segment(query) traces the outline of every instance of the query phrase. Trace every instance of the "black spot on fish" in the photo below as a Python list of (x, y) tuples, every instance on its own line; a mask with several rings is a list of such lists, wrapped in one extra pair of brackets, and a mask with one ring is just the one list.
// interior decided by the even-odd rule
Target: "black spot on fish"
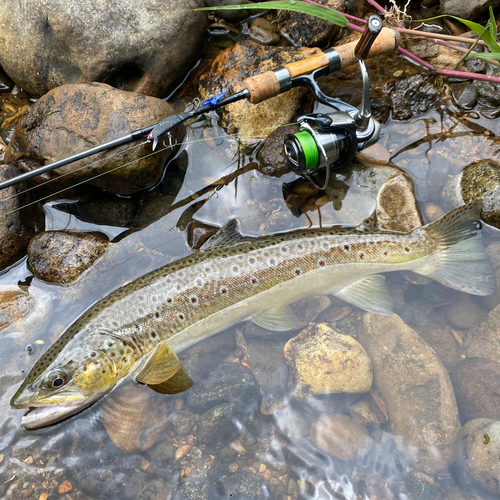
[(156, 312), (155, 315), (156, 318), (159, 318), (160, 317), (160, 313), (158, 312)]

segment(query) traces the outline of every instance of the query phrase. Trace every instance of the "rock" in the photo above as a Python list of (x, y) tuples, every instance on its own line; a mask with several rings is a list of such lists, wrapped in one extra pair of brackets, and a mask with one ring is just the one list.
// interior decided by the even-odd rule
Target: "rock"
[(431, 324), (417, 327), (416, 329), (421, 338), (433, 348), (439, 358), (450, 372), (460, 360), (460, 353), (455, 339), (453, 335), (452, 330), (448, 325), (444, 326), (435, 324)]
[(126, 453), (138, 453), (148, 450), (156, 443), (167, 425), (167, 409), (164, 399), (146, 387), (133, 383), (129, 383), (120, 386), (104, 399), (100, 407), (102, 422), (110, 438), (119, 449)]
[(370, 391), (364, 395), (360, 401), (351, 406), (350, 413), (355, 422), (361, 425), (375, 426), (377, 427), (388, 422), (387, 406), (380, 396), (375, 391)]
[(166, 2), (152, 0), (146, 4), (116, 0), (101, 2), (56, 0), (47, 5), (42, 1), (30, 4), (29, 15), (25, 11), (26, 6), (14, 0), (6, 0), (0, 13), (0, 22), (2, 29), (0, 36), (0, 64), (8, 75), (20, 86), (34, 96), (40, 96), (57, 86), (70, 83), (87, 82), (104, 82), (121, 89), (150, 95), (163, 96), (180, 80), (188, 65), (192, 64), (200, 54), (206, 27), (206, 13), (192, 11), (198, 7), (204, 7), (204, 2), (200, 0), (170, 0)]
[(149, 450), (148, 454), (151, 459), (162, 462), (168, 462), (174, 459), (176, 448), (173, 446), (171, 438), (167, 436), (156, 443), (153, 448)]
[(172, 416), (172, 425), (176, 433), (183, 435), (187, 434), (191, 431), (195, 424), (194, 414), (189, 411), (185, 410), (183, 411), (175, 412)]
[(225, 358), (231, 353), (235, 346), (234, 337), (234, 332), (222, 332), (194, 345), (181, 354), (179, 358), (184, 368), (195, 383), (203, 379), (217, 367), (221, 362)]
[(358, 338), (373, 362), (374, 382), (387, 406), (389, 419), (389, 427), (393, 435), (401, 437), (398, 446), (418, 470), (431, 474), (446, 468), (453, 460), (453, 444), (460, 428), (454, 391), (447, 371), (432, 349), (407, 325), (395, 314), (388, 317), (367, 313), (363, 317), (363, 327), (359, 333)]
[(475, 492), (471, 492), (465, 491), (459, 487), (455, 485), (448, 493), (445, 498), (445, 500), (485, 500), (481, 497)]
[[(25, 187), (21, 184), (0, 191), (0, 210), (3, 215), (0, 220), (0, 270), (3, 270), (10, 265), (26, 254), (26, 250), (29, 242), (36, 232), (44, 229), (44, 217), (38, 207), (30, 207), (22, 208), (30, 202), (25, 195), (18, 195)], [(0, 165), (0, 182), (10, 179), (18, 175), (16, 168), (10, 165)]]
[[(304, 46), (313, 47), (321, 44), (329, 39), (338, 32), (339, 27), (327, 21), (308, 15), (295, 12), (285, 11), (279, 11), (277, 18), (278, 26), (282, 35), (289, 40), (296, 46)], [(326, 6), (337, 11), (344, 12), (345, 6), (344, 0), (319, 0), (318, 3)]]
[[(408, 49), (417, 56), (436, 66), (447, 69), (453, 69), (460, 61), (462, 54), (448, 47), (436, 44), (431, 39), (425, 38), (409, 39)], [(459, 70), (465, 70), (464, 64), (460, 63)]]
[[(477, 87), (478, 91), (478, 97), (481, 104), (494, 108), (500, 107), (500, 100), (499, 96), (500, 90), (500, 86), (497, 82), (478, 81), (474, 81), (473, 84)], [(488, 70), (487, 74), (498, 77), (500, 73), (497, 68), (493, 68), (495, 69)]]
[(482, 308), (477, 298), (469, 294), (463, 293), (459, 293), (456, 301), (454, 301), (446, 307), (446, 317), (447, 321), (451, 326), (462, 329), (469, 329), (478, 325), (486, 316), (488, 311)]
[(193, 386), (186, 396), (186, 404), (195, 411), (204, 410), (219, 404), (229, 402), (237, 402), (244, 405), (248, 402), (254, 400), (256, 391), (258, 391), (258, 386), (252, 373), (246, 368), (239, 363), (226, 361)]
[(488, 254), (491, 263), (494, 270), (495, 279), (497, 286), (495, 292), (491, 295), (482, 297), (480, 299), (485, 307), (490, 310), (495, 308), (500, 302), (500, 243), (491, 243), (486, 249), (486, 253)]
[(208, 489), (209, 487), (207, 478), (189, 478), (179, 484), (178, 488), (173, 497), (173, 500), (208, 500)]
[(471, 83), (456, 83), (450, 85), (452, 95), (456, 104), (462, 108), (467, 109), (472, 109), (476, 105), (478, 97), (478, 91), (476, 86)]
[(0, 335), (2, 339), (13, 338), (19, 343), (23, 344), (34, 339), (43, 332), (45, 328), (51, 319), (52, 311), (52, 297), (48, 294), (40, 289), (32, 285), (30, 287), (10, 285), (2, 285), (0, 288)]
[(500, 494), (500, 461), (498, 458), (500, 455), (500, 422), (485, 418), (479, 418), (467, 422), (462, 429), (457, 443), (458, 447), (458, 462), (464, 468), (465, 472), (484, 488), (489, 491), (496, 494)]
[[(232, 92), (241, 89), (241, 82), (248, 77), (258, 74), (313, 55), (317, 53), (317, 49), (284, 47), (275, 47), (263, 46), (248, 40), (236, 44), (232, 47), (221, 52), (212, 63), (208, 71), (200, 77), (199, 93), (202, 100), (223, 92)], [(246, 99), (219, 109), (222, 127), (230, 134), (238, 133), (240, 140), (253, 141), (257, 138), (264, 138), (281, 125), (287, 124), (299, 113), (307, 110), (311, 101), (306, 102), (305, 97), (310, 95), (304, 87), (299, 87), (255, 105), (250, 104)]]
[(366, 392), (371, 388), (373, 377), (371, 360), (358, 342), (349, 336), (341, 334), (326, 324), (312, 324), (298, 335), (287, 342), (284, 349), (286, 361), (290, 368), (290, 380), (289, 384), (291, 388), (303, 386), (315, 394), (352, 393), (361, 393)]
[(377, 196), (377, 202), (376, 215), (377, 223), (381, 229), (403, 232), (410, 232), (422, 226), (423, 224), (422, 219), (413, 191), (413, 183), (410, 177), (404, 173), (400, 173), (389, 179), (382, 187)]
[(499, 333), (500, 317), (500, 306), (497, 306), (491, 311), (483, 322), (476, 328), (469, 331), (465, 340), (465, 344), (467, 357), (484, 357), (496, 361), (500, 359), (500, 337)]
[[(12, 163), (22, 172), (32, 171), (42, 166), (88, 149), (160, 121), (174, 112), (172, 107), (160, 99), (114, 89), (108, 85), (93, 83), (61, 86), (44, 95), (19, 122), (5, 155), (6, 162)], [(161, 179), (165, 161), (174, 155), (175, 149), (167, 149), (159, 154), (138, 160), (152, 152), (149, 142), (139, 147), (127, 144), (71, 164), (35, 178), (33, 182), (41, 183), (51, 179), (50, 189), (57, 190), (85, 181), (92, 185), (116, 194), (126, 195), (152, 186)], [(182, 142), (183, 127), (172, 130), (173, 142)], [(108, 172), (91, 180), (90, 178)]]
[(463, 360), (455, 366), (451, 374), (453, 384), (458, 406), (464, 422), (479, 418), (487, 418), (495, 420), (500, 420), (500, 363), (485, 358), (477, 357), (471, 357)]
[[(236, 23), (241, 21), (247, 18), (251, 15), (255, 15), (258, 11), (252, 10), (243, 9), (239, 10), (223, 10), (214, 12), (215, 15), (232, 23)], [(249, 0), (205, 0), (205, 5), (208, 7), (218, 6), (235, 5), (239, 5), (251, 3)]]
[(231, 403), (225, 403), (214, 407), (202, 414), (199, 419), (197, 424), (198, 428), (197, 435), (198, 443), (204, 445), (213, 443), (215, 441), (219, 442), (232, 440), (238, 435), (239, 431), (235, 424), (236, 417), (237, 413), (235, 405)]
[(437, 94), (436, 90), (431, 84), (426, 81), (422, 75), (419, 74), (397, 82), (390, 96), (393, 113), (393, 118), (399, 120), (404, 120), (410, 118), (415, 115), (427, 112), (437, 99)]
[(258, 17), (253, 20), (251, 26), (250, 25), (249, 38), (253, 41), (265, 45), (273, 45), (278, 43), (280, 39), (280, 36), (274, 24), (273, 24), (264, 17)]
[(310, 423), (308, 417), (299, 409), (288, 405), (274, 413), (274, 421), (277, 427), (283, 435), (293, 443), (294, 443), (307, 436), (309, 432)]
[(210, 478), (209, 498), (232, 498), (244, 500), (251, 499), (260, 500), (269, 496), (263, 494), (263, 488), (261, 482), (256, 475), (249, 472), (235, 472), (237, 473), (214, 476)]
[(357, 423), (349, 416), (338, 414), (322, 416), (312, 424), (310, 432), (310, 440), (320, 449), (342, 460), (352, 460), (363, 457), (369, 450), (373, 446), (373, 442), (365, 428)]
[(458, 17), (470, 20), (476, 19), (480, 14), (488, 10), (489, 6), (496, 7), (500, 4), (499, 0), (475, 0), (467, 2), (463, 2), (462, 0), (440, 0), (441, 9), (441, 13)]
[(500, 164), (492, 160), (486, 159), (473, 162), (464, 167), (460, 173), (448, 181), (441, 194), (441, 198), (443, 205), (446, 209), (451, 209), (478, 200), (483, 200), (483, 208), (481, 212), (481, 217), (484, 222), (500, 229)]
[(265, 415), (271, 415), (288, 404), (289, 398), (287, 394), (288, 367), (286, 365), (283, 353), (283, 348), (286, 341), (281, 341), (257, 338), (247, 341), (247, 351), (248, 363), (259, 385), (263, 399), (261, 405), (261, 412)]
[(299, 132), (299, 127), (296, 125), (287, 125), (278, 128), (271, 133), (264, 141), (262, 147), (259, 151), (257, 156), (259, 163), (259, 167), (258, 168), (261, 173), (273, 177), (279, 177), (292, 171), (285, 157), (284, 150), (284, 142), (289, 134), (293, 134)]
[(109, 243), (108, 237), (102, 233), (87, 233), (60, 231), (49, 231), (40, 233), (33, 237), (28, 247), (28, 262), (31, 270), (35, 276), (43, 281), (67, 285), (75, 281), (86, 270), (91, 267), (94, 263), (105, 251)]

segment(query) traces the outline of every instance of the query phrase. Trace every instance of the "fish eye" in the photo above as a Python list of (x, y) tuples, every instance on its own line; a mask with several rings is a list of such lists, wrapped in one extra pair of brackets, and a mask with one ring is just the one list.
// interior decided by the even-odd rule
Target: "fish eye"
[(52, 379), (51, 383), (52, 387), (57, 388), (58, 388), (64, 385), (65, 381), (65, 379), (61, 376), (59, 375)]

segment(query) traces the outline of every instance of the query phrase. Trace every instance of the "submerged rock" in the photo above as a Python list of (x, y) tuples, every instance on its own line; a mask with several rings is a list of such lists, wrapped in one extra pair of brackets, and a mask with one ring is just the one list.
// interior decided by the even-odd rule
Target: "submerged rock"
[(310, 432), (310, 440), (320, 449), (342, 460), (351, 460), (363, 457), (374, 444), (365, 427), (357, 423), (350, 417), (346, 415), (336, 414), (323, 416), (318, 419), (312, 424)]
[(375, 391), (370, 391), (364, 395), (360, 401), (351, 406), (350, 413), (354, 420), (358, 423), (362, 425), (375, 426), (379, 426), (388, 422), (387, 406), (380, 396)]
[(484, 418), (480, 418), (469, 421), (462, 429), (457, 443), (458, 447), (458, 460), (460, 465), (464, 468), (465, 472), (484, 488), (489, 491), (496, 494), (500, 494), (500, 461), (498, 457), (500, 456), (500, 421)]
[(299, 131), (299, 127), (295, 125), (288, 126), (288, 125), (276, 129), (266, 138), (259, 152), (257, 157), (259, 161), (259, 171), (265, 175), (273, 177), (280, 177), (285, 174), (291, 172), (290, 167), (285, 157), (284, 150), (284, 142), (288, 135), (296, 133)]
[[(29, 202), (26, 196), (19, 196), (18, 193), (23, 189), (21, 184), (4, 189), (0, 193), (0, 211), (3, 215), (0, 220), (0, 271), (14, 263), (20, 258), (25, 255), (28, 244), (31, 239), (37, 231), (43, 230), (44, 226), (44, 220), (43, 213), (36, 207), (32, 207), (21, 208)], [(16, 168), (8, 164), (0, 166), (0, 182), (10, 179), (18, 175)]]
[(478, 418), (488, 418), (496, 420), (500, 420), (500, 363), (485, 358), (473, 357), (461, 361), (452, 371), (451, 376), (457, 400), (458, 406), (464, 422)]
[(127, 453), (134, 453), (146, 451), (156, 443), (167, 425), (167, 408), (163, 397), (158, 395), (148, 388), (134, 383), (128, 383), (117, 388), (104, 399), (100, 407), (102, 422), (110, 438), (119, 449)]
[(382, 229), (403, 232), (410, 232), (422, 226), (423, 225), (422, 218), (415, 197), (413, 190), (413, 183), (410, 177), (404, 173), (400, 173), (387, 180), (380, 190), (377, 196), (377, 200), (376, 217), (378, 226)]
[(287, 363), (290, 367), (290, 380), (289, 384), (292, 390), (309, 390), (314, 394), (355, 393), (367, 392), (371, 387), (373, 378), (372, 364), (366, 352), (356, 340), (349, 336), (341, 334), (326, 324), (312, 324), (297, 336), (288, 341), (284, 348), (284, 352)]
[[(277, 18), (278, 26), (283, 36), (289, 40), (296, 46), (303, 46), (314, 47), (320, 45), (338, 32), (339, 27), (333, 24), (328, 21), (304, 14), (288, 11), (279, 11)], [(344, 0), (318, 0), (318, 3), (338, 11), (343, 12), (345, 8), (345, 4)]]
[(197, 437), (198, 443), (204, 445), (212, 443), (215, 441), (227, 441), (235, 438), (238, 434), (238, 429), (235, 424), (237, 419), (237, 413), (235, 404), (231, 403), (224, 403), (210, 409), (201, 415), (197, 424), (198, 428)]
[[(232, 47), (220, 53), (212, 63), (208, 71), (200, 77), (199, 93), (202, 100), (223, 92), (229, 92), (241, 90), (241, 82), (248, 77), (309, 57), (317, 53), (318, 49), (263, 46), (248, 40), (236, 44)], [(287, 124), (299, 113), (307, 109), (311, 101), (306, 102), (305, 98), (309, 91), (303, 87), (298, 87), (255, 105), (250, 104), (246, 99), (219, 109), (223, 128), (230, 134), (238, 133), (240, 139), (251, 141), (266, 137), (280, 125)]]
[[(280, 36), (276, 27), (275, 24), (273, 24), (264, 17), (258, 17), (252, 21), (252, 23), (250, 27), (249, 36), (250, 39), (258, 43), (265, 45), (273, 45), (278, 43), (280, 39)], [(234, 0), (237, 2), (240, 0)]]
[(441, 199), (443, 204), (446, 209), (450, 210), (459, 206), (478, 200), (483, 200), (483, 207), (481, 213), (481, 217), (484, 222), (500, 229), (500, 163), (488, 159), (473, 162), (464, 167), (460, 173), (448, 181), (441, 193)]
[(95, 232), (87, 233), (60, 231), (48, 231), (37, 234), (31, 241), (28, 248), (28, 261), (31, 270), (40, 280), (67, 285), (73, 282), (103, 254), (108, 246), (109, 240), (105, 234)]
[(393, 112), (393, 118), (399, 120), (404, 120), (410, 118), (415, 115), (427, 112), (437, 99), (437, 91), (431, 84), (426, 81), (422, 75), (419, 74), (397, 82), (394, 89), (390, 94), (391, 104)]
[(4, 0), (0, 14), (0, 64), (8, 75), (19, 85), (33, 95), (41, 96), (53, 88), (64, 84), (82, 82), (104, 82), (121, 89), (162, 97), (178, 80), (188, 65), (194, 62), (202, 47), (206, 26), (206, 13), (192, 10), (204, 6), (203, 0), (171, 0), (165, 1), (151, 0), (146, 3), (120, 0), (99, 1), (79, 0), (32, 1), (28, 6), (16, 0)]
[(467, 357), (484, 357), (496, 361), (500, 360), (500, 305), (493, 309), (479, 326), (468, 332), (465, 342)]
[[(61, 86), (44, 95), (22, 119), (17, 126), (6, 153), (6, 162), (12, 163), (22, 172), (33, 171), (40, 167), (158, 122), (174, 112), (173, 108), (162, 100), (116, 89), (104, 84), (93, 83)], [(85, 181), (92, 185), (116, 194), (124, 195), (150, 187), (160, 180), (165, 161), (173, 156), (175, 149), (170, 149), (146, 158), (152, 152), (149, 142), (136, 148), (130, 143), (68, 165), (33, 179), (39, 183), (51, 180), (50, 189), (58, 190)], [(174, 142), (182, 142), (183, 132), (182, 127), (172, 131)]]
[(432, 474), (447, 467), (453, 460), (453, 445), (460, 428), (458, 413), (454, 392), (448, 372), (434, 352), (418, 335), (395, 314), (388, 317), (367, 313), (363, 316), (363, 326), (358, 338), (372, 360), (374, 371), (374, 381), (383, 399), (387, 405), (390, 429), (393, 434), (402, 438), (399, 442), (399, 446), (416, 468), (428, 474)]

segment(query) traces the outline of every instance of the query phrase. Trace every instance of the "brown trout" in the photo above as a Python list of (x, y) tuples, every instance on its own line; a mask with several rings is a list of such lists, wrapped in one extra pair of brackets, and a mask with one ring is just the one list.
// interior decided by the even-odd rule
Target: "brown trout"
[(176, 354), (210, 336), (246, 319), (271, 330), (292, 330), (298, 322), (288, 305), (306, 297), (318, 294), (331, 294), (368, 311), (391, 315), (392, 302), (380, 272), (410, 270), (430, 277), (452, 288), (478, 295), (493, 294), (495, 283), (492, 268), (483, 247), (479, 204), (473, 204), (452, 211), (438, 220), (408, 234), (358, 229), (318, 229), (254, 238), (242, 237), (233, 221), (211, 238), (200, 251), (148, 274), (106, 296), (81, 316), (37, 362), (11, 401), (12, 408), (29, 410), (22, 419), (22, 425), (29, 430), (49, 425), (78, 412), (95, 402), (124, 380), (131, 377), (159, 392), (173, 393), (191, 386)]

